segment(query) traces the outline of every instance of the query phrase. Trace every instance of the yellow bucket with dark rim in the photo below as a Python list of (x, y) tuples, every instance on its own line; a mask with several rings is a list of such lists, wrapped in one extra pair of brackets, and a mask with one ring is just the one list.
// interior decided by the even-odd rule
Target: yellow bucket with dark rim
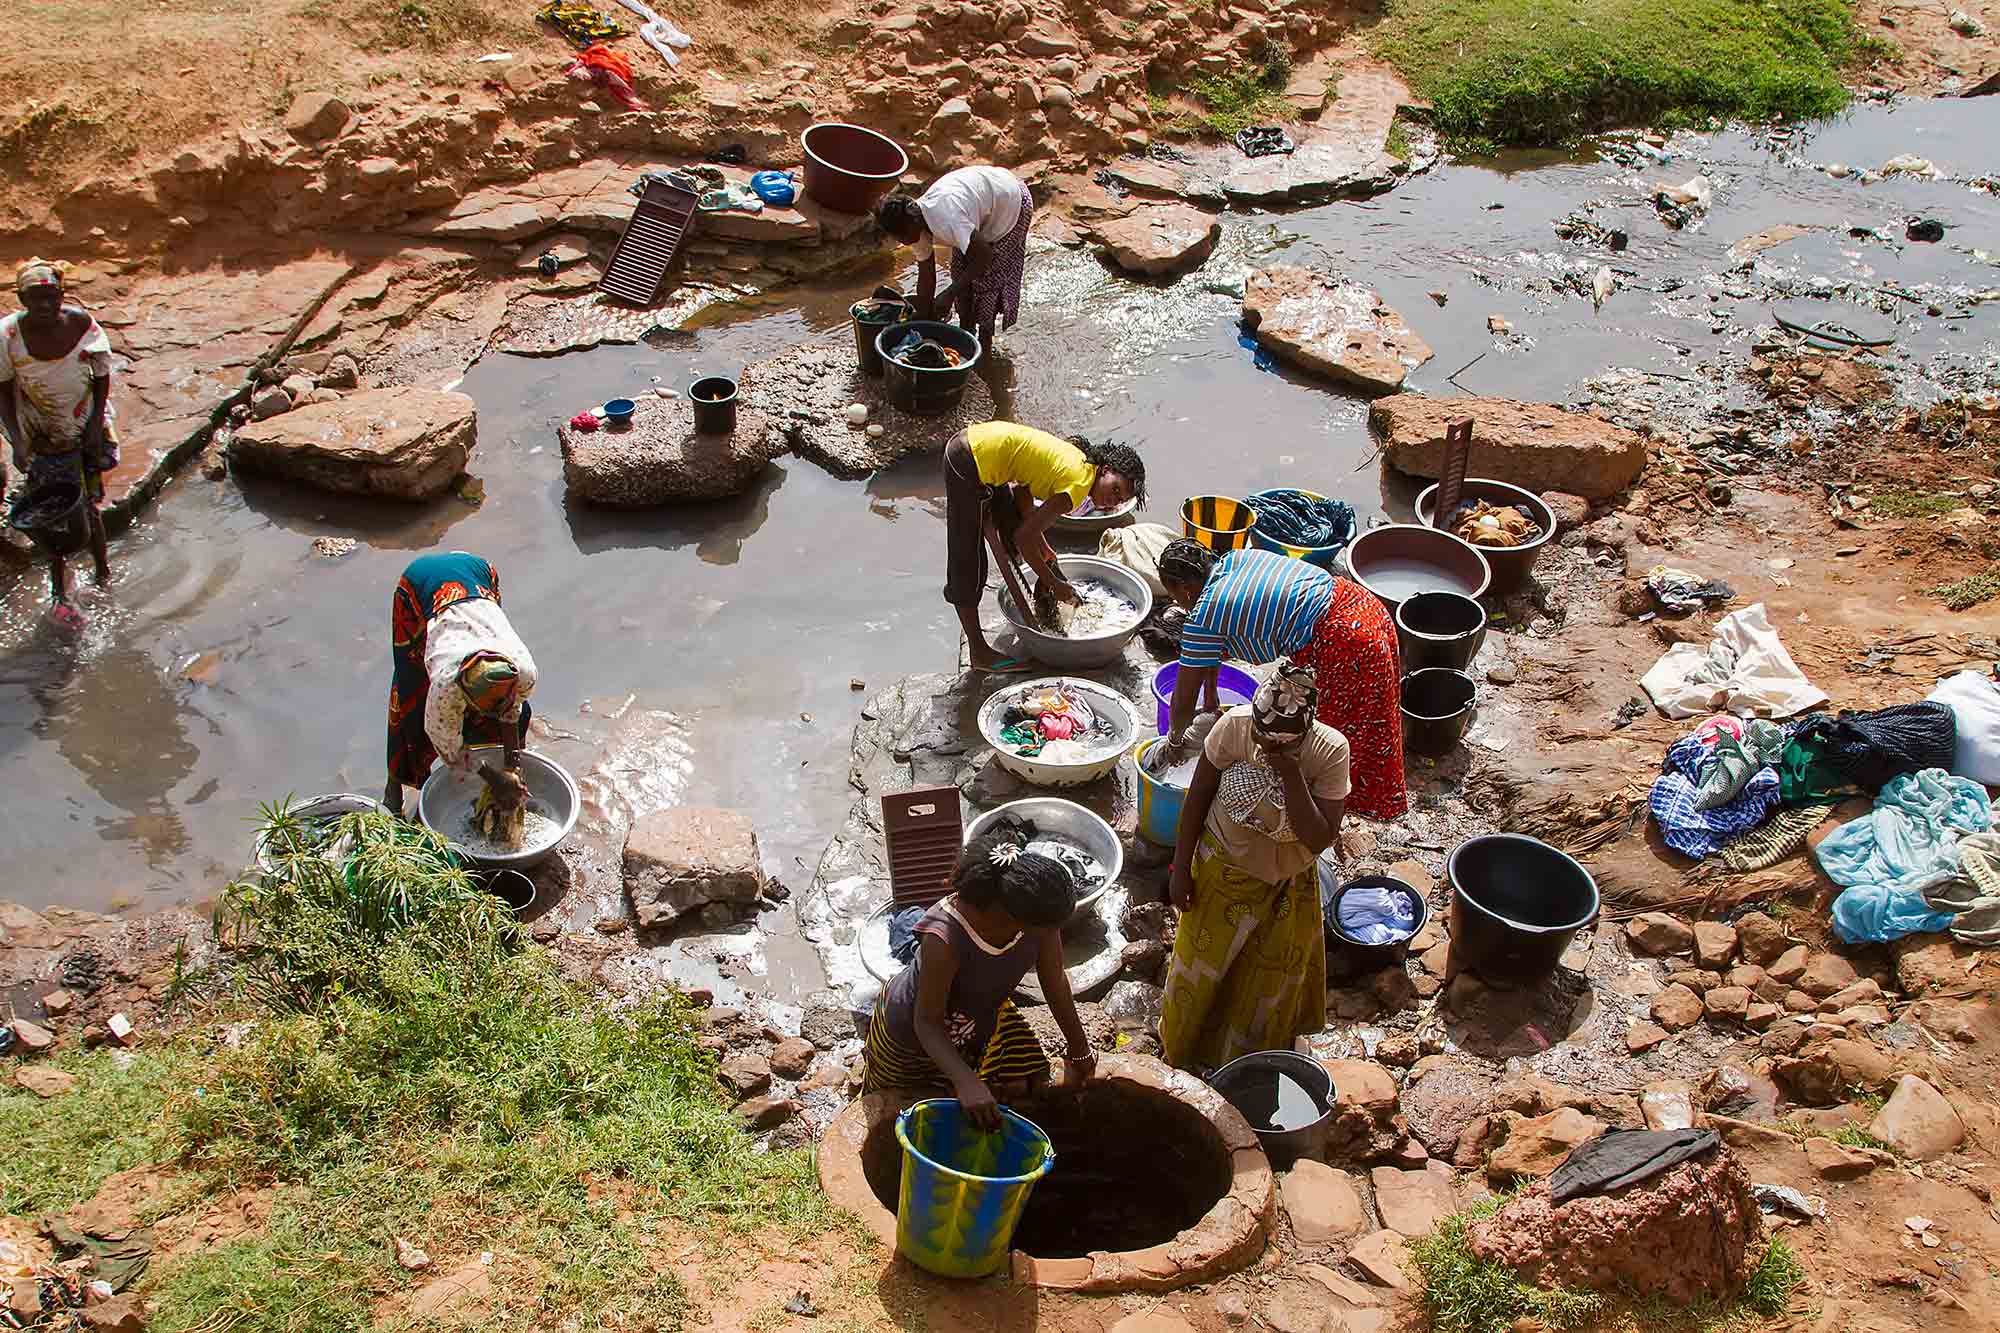
[(1244, 501), (1228, 496), (1193, 496), (1184, 501), (1181, 512), (1184, 534), (1210, 550), (1225, 552), (1245, 548), (1249, 543), (1257, 517), (1255, 510)]

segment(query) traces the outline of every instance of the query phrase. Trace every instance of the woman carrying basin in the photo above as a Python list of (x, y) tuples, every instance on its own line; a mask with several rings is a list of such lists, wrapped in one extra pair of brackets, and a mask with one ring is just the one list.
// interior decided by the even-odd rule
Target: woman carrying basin
[(513, 751), (525, 746), (531, 714), (528, 701), (537, 681), (534, 661), (502, 611), (498, 573), (487, 560), (463, 551), (422, 555), (407, 567), (392, 598), (392, 676), (388, 723), (388, 780), (383, 803), (401, 815), (404, 786), (421, 788), (438, 758), (454, 767), (469, 767), (468, 747), (499, 744), (508, 748), (506, 769), (513, 770)]
[(1232, 551), (1222, 558), (1193, 540), (1171, 542), (1159, 560), (1160, 579), (1174, 603), (1188, 609), (1166, 743), (1168, 750), (1183, 754), (1194, 747), (1187, 730), (1201, 702), (1217, 707), (1216, 671), (1227, 657), (1260, 664), (1286, 658), (1317, 673), (1318, 719), (1343, 734), (1351, 753), (1352, 787), (1347, 810), (1375, 819), (1392, 819), (1408, 811), (1400, 711), (1400, 670), (1393, 622), (1380, 602), (1358, 584), (1299, 560), (1255, 549)]
[(1101, 511), (1146, 498), (1145, 465), (1133, 449), (1113, 442), (1098, 444), (1081, 437), (1063, 438), (1019, 423), (991, 420), (960, 431), (946, 446), (943, 462), (947, 537), (947, 569), (944, 597), (957, 611), (974, 670), (1016, 673), (1031, 669), (1026, 660), (998, 655), (986, 638), (978, 617), (988, 573), (988, 546), (1003, 561), (1008, 550), (1016, 551), (1059, 600), (1074, 602), (1077, 594), (1059, 572), (1046, 535), (1056, 518), (1074, 511), (1087, 499)]
[(1318, 696), (1312, 669), (1288, 664), (1259, 688), (1251, 704), (1230, 709), (1209, 732), (1183, 807), (1168, 894), (1180, 915), (1164, 992), (1160, 1031), (1165, 1058), (1179, 1068), (1211, 1070), (1252, 1051), (1290, 1049), (1295, 1038), (1325, 1027), (1326, 959), (1316, 857), (1337, 842), (1349, 788), (1349, 745), (1338, 731), (1315, 718)]
[(962, 848), (951, 894), (932, 907), (915, 927), (918, 951), (913, 962), (891, 980), (876, 1006), (866, 1040), (863, 1092), (951, 1090), (976, 1125), (999, 1129), (998, 1099), (1023, 1097), (1049, 1082), (1048, 1057), (1010, 997), (1032, 967), (1065, 1040), (1070, 1083), (1086, 1081), (1095, 1070), (1095, 1058), (1082, 1027), (1064, 968), (1060, 930), (1075, 909), (1076, 886), (1070, 871), (1057, 860), (1026, 851), (1016, 835), (1002, 832), (978, 837)]
[[(919, 197), (893, 192), (878, 205), (877, 224), (902, 244), (920, 247), (915, 308), (919, 318), (936, 319), (955, 309), (960, 328), (977, 335), (985, 348), (994, 348), (995, 326), (1010, 328), (1016, 324), (1024, 275), (1027, 237), (1035, 206), (1026, 186), (1008, 170), (991, 166), (970, 166), (947, 172)], [(952, 285), (941, 295), (937, 291), (937, 250), (947, 252)]]

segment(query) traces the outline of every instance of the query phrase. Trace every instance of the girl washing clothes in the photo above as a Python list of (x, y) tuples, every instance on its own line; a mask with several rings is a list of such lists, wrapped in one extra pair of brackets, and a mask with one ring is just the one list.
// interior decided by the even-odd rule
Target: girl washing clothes
[(916, 927), (916, 959), (891, 981), (876, 1006), (866, 1041), (863, 1092), (950, 1090), (977, 1126), (999, 1129), (998, 1101), (1018, 1099), (1047, 1084), (1051, 1072), (1048, 1057), (1010, 997), (1032, 967), (1065, 1039), (1069, 1083), (1082, 1083), (1095, 1072), (1095, 1059), (1081, 1025), (1064, 969), (1060, 929), (1075, 909), (1076, 887), (1070, 871), (1055, 859), (1026, 851), (1017, 835), (996, 832), (973, 840), (962, 849), (950, 894), (930, 909)]

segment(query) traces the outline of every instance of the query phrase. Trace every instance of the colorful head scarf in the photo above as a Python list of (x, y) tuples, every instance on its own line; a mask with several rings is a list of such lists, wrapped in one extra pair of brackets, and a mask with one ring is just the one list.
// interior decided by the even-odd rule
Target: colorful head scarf
[(494, 716), (506, 712), (514, 703), (519, 691), (519, 672), (515, 664), (503, 655), (492, 652), (477, 652), (466, 658), (458, 674), (458, 685), (472, 708), (485, 715)]
[(37, 258), (29, 258), (18, 267), (15, 279), (17, 294), (22, 294), (33, 288), (45, 286), (54, 286), (60, 288), (63, 284), (63, 265), (57, 262)]
[(1312, 725), (1317, 707), (1316, 673), (1309, 667), (1287, 663), (1280, 666), (1275, 674), (1258, 688), (1251, 705), (1254, 731), (1259, 735), (1283, 742), (1305, 735)]

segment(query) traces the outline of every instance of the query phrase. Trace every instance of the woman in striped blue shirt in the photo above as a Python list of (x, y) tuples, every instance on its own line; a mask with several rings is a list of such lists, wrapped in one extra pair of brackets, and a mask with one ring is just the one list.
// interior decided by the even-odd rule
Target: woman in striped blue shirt
[(1217, 668), (1229, 657), (1260, 665), (1286, 658), (1317, 672), (1317, 718), (1340, 732), (1350, 745), (1352, 786), (1346, 809), (1372, 818), (1392, 819), (1408, 811), (1400, 715), (1400, 667), (1394, 625), (1382, 603), (1360, 585), (1299, 560), (1259, 550), (1236, 550), (1222, 557), (1185, 538), (1169, 544), (1159, 560), (1160, 578), (1172, 600), (1190, 611), (1182, 633), (1180, 667), (1170, 713), (1169, 745), (1179, 750), (1188, 744), (1186, 730), (1202, 700), (1212, 709), (1218, 705)]

